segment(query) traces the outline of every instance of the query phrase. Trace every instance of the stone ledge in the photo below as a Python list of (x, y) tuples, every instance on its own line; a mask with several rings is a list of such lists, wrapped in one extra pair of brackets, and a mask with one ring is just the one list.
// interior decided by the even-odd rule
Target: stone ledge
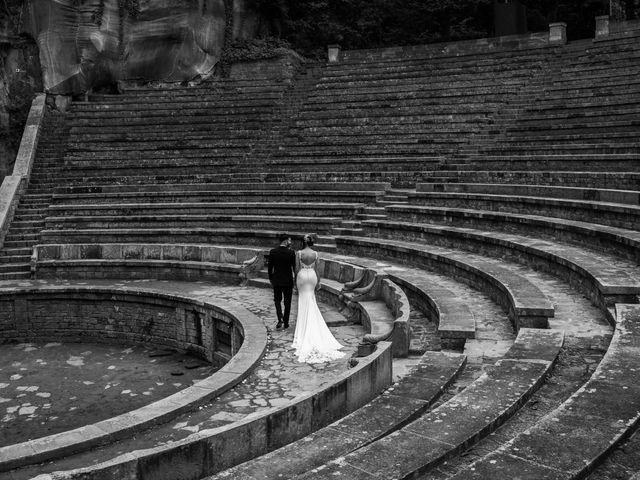
[(462, 355), (433, 352), (427, 352), (422, 357), (418, 365), (399, 381), (369, 403), (347, 416), (309, 436), (304, 441), (294, 443), (265, 455), (222, 472), (205, 480), (235, 479), (259, 477), (267, 475), (271, 478), (282, 476), (290, 477), (301, 474), (333, 459), (347, 454), (371, 442), (386, 436), (419, 417), (438, 399), (440, 395), (458, 376), (465, 364), (467, 358)]
[[(367, 357), (361, 358), (357, 366), (339, 376), (333, 385), (320, 387), (305, 395), (297, 397), (286, 405), (272, 408), (262, 413), (250, 415), (229, 425), (199, 432), (183, 440), (159, 447), (123, 454), (111, 460), (91, 467), (39, 476), (36, 480), (78, 480), (93, 476), (104, 478), (119, 478), (125, 475), (132, 480), (141, 480), (149, 478), (163, 478), (169, 465), (173, 468), (186, 468), (188, 472), (197, 469), (200, 475), (210, 475), (244, 462), (295, 441), (330, 423), (340, 416), (354, 411), (370, 401), (391, 384), (391, 343), (381, 342), (373, 353)], [(326, 409), (328, 405), (335, 408)]]
[(550, 197), (574, 200), (586, 200), (634, 205), (640, 205), (640, 191), (632, 190), (559, 186), (523, 184), (449, 183), (420, 183), (415, 186), (418, 193), (439, 192), (482, 193), (489, 194), (510, 195), (517, 194), (521, 196)]
[(640, 261), (640, 235), (637, 231), (604, 225), (557, 218), (503, 212), (444, 207), (412, 206), (394, 206), (386, 207), (388, 211), (398, 219), (417, 221), (427, 218), (447, 219), (445, 223), (463, 226), (497, 228), (503, 232), (506, 228), (520, 232), (534, 229), (537, 234), (544, 233), (560, 239), (566, 238), (597, 249), (605, 247), (632, 260)]
[(375, 478), (408, 478), (419, 474), (454, 454), (464, 450), (497, 428), (516, 412), (542, 384), (554, 364), (563, 342), (563, 332), (532, 329), (521, 329), (512, 348), (506, 353), (514, 358), (500, 360), (464, 390), (440, 406), (395, 432), (347, 455), (327, 463), (296, 478), (317, 480), (332, 479), (341, 475), (345, 478), (352, 478), (352, 472), (360, 471), (358, 478)]
[(605, 309), (619, 301), (633, 301), (640, 293), (640, 279), (631, 268), (624, 270), (621, 265), (613, 272), (608, 264), (601, 259), (594, 256), (573, 246), (557, 245), (549, 241), (522, 237), (514, 234), (491, 231), (475, 230), (444, 225), (436, 225), (384, 220), (366, 220), (362, 222), (366, 231), (385, 238), (408, 238), (446, 247), (460, 248), (502, 257), (510, 258), (562, 277), (582, 291), (597, 305)]
[(38, 94), (33, 101), (29, 112), (12, 174), (7, 176), (0, 187), (0, 248), (3, 243), (19, 201), (23, 193), (24, 186), (28, 183), (35, 158), (42, 124), (45, 116), (45, 94)]
[(156, 183), (150, 184), (109, 184), (91, 183), (74, 186), (60, 186), (53, 195), (52, 200), (63, 199), (75, 195), (102, 198), (120, 194), (159, 195), (157, 194), (169, 195), (175, 193), (219, 192), (223, 194), (238, 192), (263, 192), (267, 195), (273, 191), (287, 191), (293, 194), (310, 192), (333, 193), (352, 193), (378, 195), (391, 187), (389, 182), (298, 182), (294, 183), (284, 182), (273, 182), (267, 183), (258, 181), (248, 182), (239, 180), (239, 182), (173, 183), (165, 185)]
[[(640, 308), (636, 305), (616, 304), (616, 328), (607, 352), (590, 379), (559, 407), (544, 417), (531, 427), (488, 455), (465, 468), (451, 479), (458, 480), (478, 480), (482, 478), (510, 478), (514, 471), (529, 478), (584, 478), (598, 465), (604, 456), (631, 435), (640, 420), (640, 372), (637, 367), (637, 346), (640, 340)], [(554, 472), (551, 477), (547, 477), (547, 472)]]
[(634, 230), (640, 227), (640, 206), (592, 200), (584, 200), (531, 196), (515, 193), (511, 194), (452, 192), (408, 192), (409, 204), (417, 205), (440, 206), (458, 208), (472, 208), (480, 210), (520, 213), (557, 218), (572, 219)]
[(411, 47), (402, 47), (368, 50), (351, 50), (341, 51), (341, 62), (371, 60), (388, 58), (397, 59), (404, 59), (419, 56), (430, 59), (441, 57), (457, 57), (461, 55), (492, 51), (500, 51), (509, 52), (548, 47), (548, 32), (540, 32), (524, 35), (516, 35), (455, 42), (441, 43)]
[(451, 348), (460, 347), (466, 339), (475, 339), (476, 323), (474, 315), (469, 306), (465, 303), (453, 302), (449, 299), (455, 298), (454, 294), (441, 286), (424, 283), (418, 283), (414, 279), (406, 278), (399, 274), (388, 273), (389, 277), (407, 291), (413, 294), (426, 311), (433, 312), (433, 316), (438, 319), (438, 332), (442, 341)]
[(446, 271), (452, 270), (465, 282), (482, 289), (509, 311), (509, 315), (517, 328), (526, 327), (548, 327), (548, 318), (555, 316), (553, 305), (539, 289), (525, 278), (492, 263), (467, 261), (462, 254), (456, 254), (447, 249), (426, 246), (407, 242), (359, 237), (339, 236), (336, 240), (339, 251), (352, 251), (355, 247), (361, 254), (366, 253), (373, 258), (380, 257), (403, 259), (410, 254), (415, 265), (416, 260)]

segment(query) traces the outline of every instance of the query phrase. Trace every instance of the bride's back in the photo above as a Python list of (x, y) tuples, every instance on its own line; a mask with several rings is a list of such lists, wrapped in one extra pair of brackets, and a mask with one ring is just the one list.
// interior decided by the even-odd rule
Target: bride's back
[(299, 256), (301, 263), (308, 266), (313, 264), (317, 257), (317, 252), (314, 250), (308, 247), (305, 248), (299, 251)]

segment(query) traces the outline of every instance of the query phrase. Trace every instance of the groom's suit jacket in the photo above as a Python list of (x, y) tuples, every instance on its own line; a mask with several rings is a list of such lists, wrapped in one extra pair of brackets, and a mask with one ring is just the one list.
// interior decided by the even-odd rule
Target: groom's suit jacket
[(269, 279), (274, 286), (293, 286), (295, 271), (295, 254), (293, 250), (286, 247), (280, 246), (271, 250), (269, 254), (268, 265), (268, 271)]

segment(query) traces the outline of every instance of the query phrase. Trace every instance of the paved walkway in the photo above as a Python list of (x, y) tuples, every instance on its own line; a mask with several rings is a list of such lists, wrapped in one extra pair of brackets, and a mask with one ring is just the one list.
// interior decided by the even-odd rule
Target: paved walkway
[[(88, 284), (123, 287), (132, 286), (187, 295), (212, 301), (221, 300), (239, 303), (263, 320), (269, 331), (269, 340), (266, 355), (253, 373), (239, 385), (198, 410), (182, 416), (167, 424), (118, 443), (93, 451), (58, 461), (53, 465), (36, 466), (24, 469), (17, 473), (0, 473), (0, 479), (28, 479), (38, 474), (93, 464), (135, 450), (154, 447), (185, 438), (203, 430), (214, 428), (242, 419), (249, 414), (286, 404), (296, 397), (323, 385), (329, 385), (349, 367), (349, 358), (365, 333), (361, 325), (344, 325), (346, 319), (333, 307), (321, 303), (320, 307), (329, 325), (341, 322), (343, 326), (331, 326), (332, 331), (344, 346), (345, 358), (329, 363), (313, 365), (298, 363), (290, 346), (296, 322), (287, 330), (274, 331), (275, 311), (270, 290), (248, 287), (226, 287), (200, 282), (149, 281), (66, 281), (62, 282), (48, 281), (19, 282), (22, 286), (41, 285), (45, 286), (60, 285)], [(41, 383), (26, 382), (38, 387), (38, 391), (50, 392), (57, 381), (57, 373), (41, 377)], [(133, 378), (123, 376), (119, 379), (124, 383), (117, 388), (134, 392), (140, 391)], [(12, 397), (19, 395), (12, 382), (2, 392), (11, 392)], [(16, 287), (18, 282), (0, 282), (0, 287)], [(297, 299), (294, 295), (292, 319), (295, 319)], [(12, 422), (27, 423), (27, 418), (16, 417)], [(16, 347), (0, 345), (0, 351)], [(128, 400), (133, 397), (128, 394), (120, 394)], [(95, 380), (106, 386), (106, 379)], [(69, 396), (68, 402), (79, 402), (70, 398), (76, 394)], [(0, 413), (7, 408), (0, 404)], [(125, 348), (120, 347), (115, 349), (121, 353)], [(113, 401), (117, 403), (120, 397), (114, 396)], [(11, 398), (11, 406), (17, 402)], [(69, 415), (76, 416), (72, 410)]]

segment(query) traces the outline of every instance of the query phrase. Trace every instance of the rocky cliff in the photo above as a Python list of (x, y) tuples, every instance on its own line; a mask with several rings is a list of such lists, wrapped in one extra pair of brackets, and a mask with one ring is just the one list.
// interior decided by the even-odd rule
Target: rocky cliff
[(211, 72), (220, 57), (225, 39), (225, 27), (230, 28), (229, 38), (253, 37), (256, 24), (255, 16), (245, 10), (245, 0), (27, 0), (23, 7), (23, 29), (35, 39), (39, 47), (44, 86), (48, 93), (65, 94), (81, 93), (93, 87), (126, 79), (136, 79), (166, 81), (183, 81)]

